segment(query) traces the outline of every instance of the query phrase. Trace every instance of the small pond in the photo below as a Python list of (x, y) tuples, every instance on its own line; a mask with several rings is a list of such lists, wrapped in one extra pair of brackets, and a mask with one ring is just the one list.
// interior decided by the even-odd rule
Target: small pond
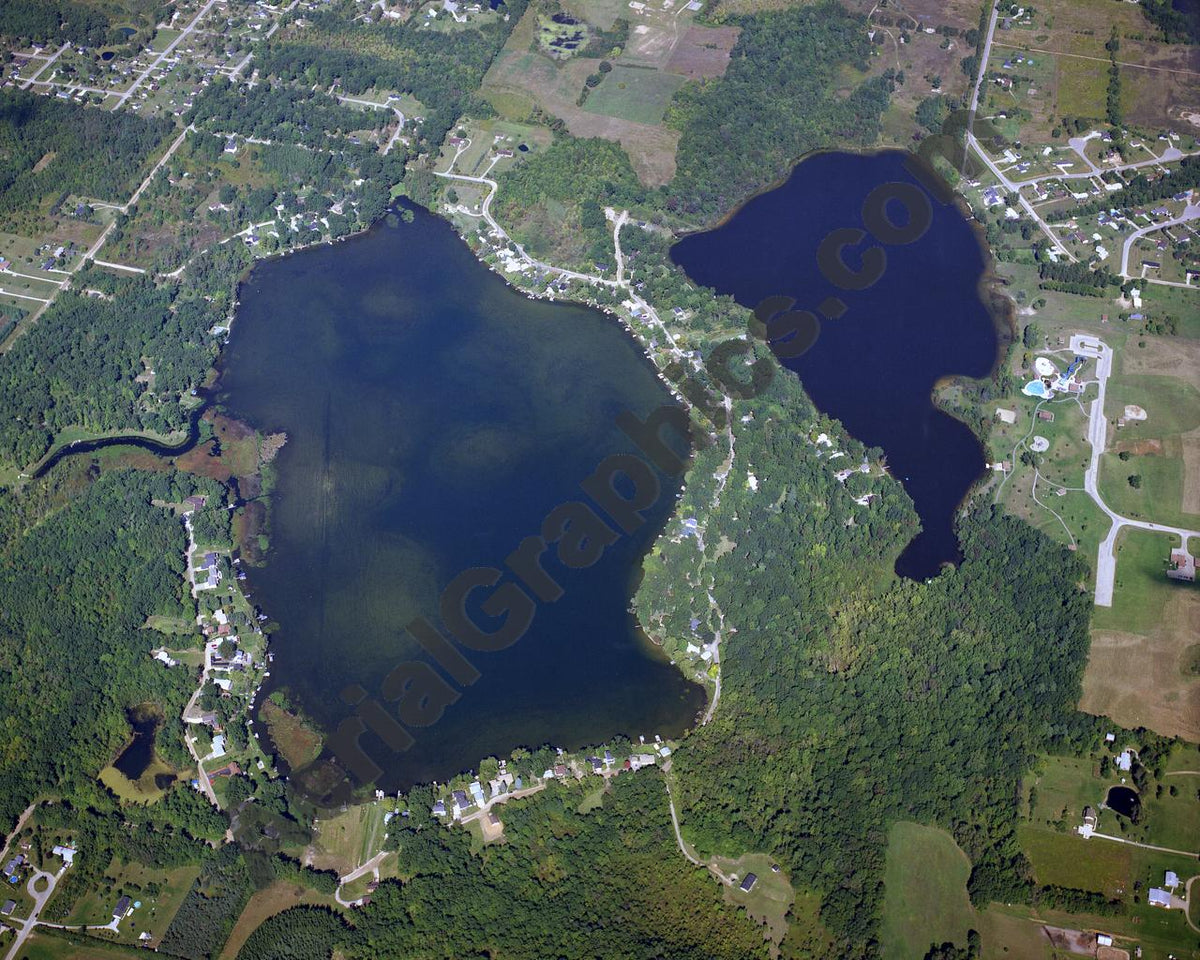
[(161, 722), (161, 717), (151, 709), (140, 707), (129, 711), (128, 717), (133, 733), (133, 738), (113, 763), (113, 767), (131, 781), (136, 781), (142, 777), (153, 761), (156, 736), (157, 730)]
[(1107, 807), (1113, 810), (1117, 813), (1130, 819), (1136, 819), (1140, 811), (1140, 799), (1138, 793), (1129, 787), (1121, 786), (1114, 786), (1109, 789), (1105, 802)]

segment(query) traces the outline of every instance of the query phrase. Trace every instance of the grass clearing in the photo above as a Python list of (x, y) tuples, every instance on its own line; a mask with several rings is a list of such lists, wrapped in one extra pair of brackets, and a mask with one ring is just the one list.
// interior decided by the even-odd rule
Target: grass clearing
[[(1133, 518), (1194, 528), (1200, 525), (1200, 514), (1184, 510), (1184, 436), (1200, 430), (1200, 392), (1190, 381), (1195, 375), (1189, 370), (1181, 370), (1183, 377), (1149, 373), (1127, 374), (1123, 358), (1121, 371), (1110, 383), (1106, 409), (1113, 443), (1127, 447), (1138, 441), (1155, 440), (1154, 453), (1130, 456), (1122, 462), (1115, 454), (1107, 453), (1102, 457), (1100, 483), (1102, 493), (1113, 510)], [(1146, 413), (1146, 420), (1126, 419), (1122, 427), (1113, 425), (1129, 405), (1140, 406)], [(1148, 364), (1136, 355), (1144, 348), (1135, 348), (1132, 352), (1137, 369), (1146, 369)], [(1131, 486), (1129, 479), (1132, 475), (1140, 478), (1138, 487)], [(1155, 353), (1161, 357), (1165, 351), (1160, 347)], [(1193, 351), (1182, 351), (1191, 360)]]
[(286, 710), (269, 699), (262, 704), (260, 714), (270, 733), (271, 740), (291, 769), (300, 770), (315, 761), (323, 749), (324, 740), (319, 731), (301, 717)]
[(1089, 758), (1065, 757), (1048, 757), (1041, 760), (1033, 786), (1034, 803), (1030, 818), (1040, 823), (1050, 824), (1062, 822), (1072, 825), (1080, 820), (1084, 806), (1097, 807), (1104, 796), (1106, 788), (1115, 780), (1103, 780), (1098, 776), (1093, 761)]
[(34, 933), (26, 940), (21, 952), (21, 960), (111, 960), (115, 958), (137, 958), (144, 960), (145, 951), (135, 947), (108, 942), (81, 934), (65, 932), (57, 933), (40, 930)]
[[(899, 820), (889, 830), (884, 882), (885, 894), (880, 935), (882, 954), (887, 960), (922, 960), (932, 943), (951, 941), (965, 947), (967, 933), (975, 924), (975, 914), (965, 890), (971, 868), (970, 861), (943, 829)], [(923, 878), (921, 883), (913, 883), (915, 877)]]
[(1116, 548), (1117, 568), (1112, 608), (1094, 608), (1092, 623), (1094, 628), (1130, 631), (1148, 637), (1163, 621), (1164, 608), (1179, 594), (1191, 594), (1196, 586), (1168, 580), (1165, 573), (1170, 550), (1179, 546), (1179, 537), (1164, 533), (1126, 527), (1118, 536)]
[(1099, 892), (1111, 897), (1122, 896), (1126, 892), (1132, 863), (1132, 847), (1103, 840), (1086, 840), (1074, 833), (1061, 832), (1031, 824), (1023, 824), (1018, 827), (1018, 837), (1022, 848), (1031, 861), (1037, 882), (1044, 885), (1055, 885)]
[(1054, 954), (1050, 942), (1043, 932), (1041, 924), (1034, 922), (1026, 915), (1012, 913), (1000, 905), (994, 904), (980, 914), (981, 956), (984, 960), (1035, 960), (1052, 958)]
[(726, 902), (744, 907), (749, 918), (764, 927), (764, 936), (777, 946), (788, 932), (788, 912), (796, 898), (792, 885), (785, 876), (772, 870), (773, 860), (769, 855), (750, 853), (735, 860), (716, 856), (713, 862), (726, 876), (734, 876), (741, 882), (751, 872), (758, 878), (750, 892), (743, 892), (737, 884), (724, 887), (723, 895)]
[(312, 866), (322, 870), (334, 870), (340, 874), (348, 873), (379, 852), (383, 841), (385, 804), (376, 802), (349, 806), (332, 818), (319, 820), (316, 824)]
[(603, 805), (603, 798), (607, 788), (607, 782), (603, 782), (600, 786), (586, 794), (580, 802), (577, 808), (577, 812), (581, 814), (586, 814)]
[(121, 926), (120, 941), (134, 943), (142, 931), (149, 932), (154, 943), (161, 939), (200, 872), (199, 866), (185, 866), (166, 870), (137, 863), (123, 863), (113, 860), (104, 875), (111, 879), (114, 893), (92, 891), (75, 904), (65, 922), (70, 925), (103, 924), (111, 921), (113, 904), (122, 893), (143, 904)]
[(685, 81), (682, 77), (654, 70), (631, 67), (617, 64), (591, 93), (584, 105), (587, 111), (634, 122), (655, 125), (661, 122), (671, 99)]
[[(156, 754), (138, 780), (131, 780), (110, 764), (99, 773), (99, 780), (124, 802), (147, 804), (157, 801), (164, 795), (177, 773), (168, 763)], [(158, 778), (162, 778), (161, 785)]]

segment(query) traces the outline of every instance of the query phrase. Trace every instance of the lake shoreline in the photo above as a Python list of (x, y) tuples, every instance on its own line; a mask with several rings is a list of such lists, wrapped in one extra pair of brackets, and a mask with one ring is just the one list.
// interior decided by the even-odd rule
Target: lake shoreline
[[(542, 446), (540, 427), (527, 434), (535, 422), (578, 422), (583, 415), (588, 442), (563, 459), (561, 450), (534, 475), (566, 476), (573, 487), (592, 472), (605, 454), (624, 450), (631, 441), (617, 430), (610, 418), (627, 404), (641, 418), (660, 405), (679, 403), (680, 393), (667, 380), (627, 321), (616, 331), (605, 321), (614, 317), (623, 321), (612, 305), (579, 296), (541, 296), (518, 285), (471, 249), (445, 217), (419, 210), (414, 227), (393, 219), (390, 226), (377, 223), (372, 239), (346, 260), (332, 261), (318, 249), (318, 258), (278, 273), (245, 275), (238, 291), (238, 321), (268, 319), (268, 324), (255, 324), (250, 340), (243, 339), (252, 327), (241, 327), (232, 342), (235, 353), (222, 355), (212, 393), (214, 406), (262, 431), (286, 428), (292, 442), (279, 466), (280, 488), (271, 496), (272, 530), (270, 573), (251, 573), (249, 589), (278, 625), (291, 655), (287, 664), (277, 660), (271, 681), (262, 687), (262, 696), (288, 686), (290, 699), (324, 731), (331, 732), (343, 715), (328, 702), (329, 690), (340, 689), (336, 680), (318, 680), (310, 668), (318, 648), (326, 658), (336, 645), (349, 670), (358, 671), (369, 688), (376, 680), (376, 660), (390, 658), (391, 645), (378, 646), (378, 653), (356, 652), (372, 634), (358, 629), (339, 607), (319, 641), (317, 627), (302, 627), (310, 601), (276, 610), (278, 600), (288, 594), (281, 582), (321, 584), (327, 577), (342, 584), (344, 532), (376, 512), (349, 506), (358, 497), (355, 475), (369, 432), (380, 419), (398, 423), (386, 411), (393, 403), (404, 409), (406, 422), (397, 435), (415, 439), (398, 441), (402, 456), (403, 494), (399, 479), (390, 483), (397, 489), (378, 500), (379, 519), (365, 520), (383, 531), (392, 530), (425, 549), (426, 527), (406, 519), (413, 509), (430, 511), (420, 491), (427, 460), (444, 456), (440, 449), (457, 444), (460, 430), (455, 419), (465, 413), (472, 418), (484, 409), (504, 435), (513, 429)], [(663, 480), (663, 491), (645, 518), (654, 525), (639, 528), (634, 539), (623, 538), (614, 555), (578, 586), (573, 602), (538, 608), (538, 624), (523, 643), (533, 643), (529, 657), (540, 657), (539, 649), (553, 630), (582, 644), (612, 619), (611, 639), (596, 647), (588, 673), (607, 678), (611, 669), (632, 657), (650, 671), (635, 670), (631, 660), (624, 680), (594, 687), (596, 694), (574, 701), (588, 704), (586, 710), (557, 713), (554, 696), (530, 713), (512, 713), (498, 729), (479, 733), (491, 750), (529, 743), (557, 742), (569, 746), (596, 741), (607, 733), (633, 734), (658, 732), (670, 737), (692, 727), (705, 708), (701, 685), (669, 663), (660, 646), (628, 612), (632, 597), (626, 575), (639, 575), (643, 561), (670, 523), (677, 486)], [(511, 696), (523, 696), (527, 680), (509, 681), (509, 660), (471, 694), (471, 709), (446, 715), (434, 737), (426, 736), (410, 756), (394, 757), (384, 785), (395, 775), (418, 784), (426, 780), (421, 771), (441, 745), (469, 739), (458, 716), (474, 719), (475, 711), (514, 681)], [(514, 377), (509, 356), (515, 349), (521, 357), (520, 365), (546, 366), (539, 358), (559, 357), (560, 370), (551, 363), (554, 381), (570, 391), (571, 404), (552, 403), (536, 421), (511, 420), (506, 412), (513, 389), (536, 406), (539, 394), (523, 386), (524, 376)], [(314, 566), (309, 544), (298, 554), (286, 544), (295, 537), (297, 510), (324, 518), (326, 507), (311, 498), (311, 475), (315, 467), (336, 478), (327, 536), (334, 567)], [(434, 371), (452, 355), (461, 372), (437, 374), (438, 394), (446, 393), (448, 421), (421, 413), (425, 401), (412, 405), (425, 390), (426, 371), (413, 383), (391, 356), (400, 343), (408, 365), (418, 361)], [(309, 400), (325, 404), (333, 396), (333, 459), (322, 466), (312, 458), (319, 455), (322, 441), (307, 427), (293, 429), (288, 420), (302, 426), (310, 421)], [(402, 588), (394, 614), (397, 633), (408, 615), (405, 597), (421, 594), (424, 576), (415, 581), (405, 573), (407, 560), (386, 564), (390, 577)], [(485, 396), (498, 388), (497, 407), (471, 399), (475, 392), (460, 393), (457, 376), (470, 376), (480, 361), (493, 370), (478, 383)], [(566, 692), (587, 681), (577, 671), (553, 666), (568, 650), (564, 648), (538, 670)], [(520, 303), (548, 301), (564, 309), (586, 310), (591, 317), (557, 313), (557, 307), (542, 306), (523, 323), (524, 311), (502, 297), (520, 292)], [(385, 401), (368, 423), (352, 426), (347, 420), (346, 391), (351, 389), (360, 413)], [(631, 709), (617, 715), (628, 718), (609, 729), (609, 723), (589, 724), (593, 714), (601, 718), (615, 700), (622, 703), (632, 696)], [(368, 456), (380, 484), (393, 473), (388, 456), (376, 444)], [(311, 346), (284, 359), (275, 346), (281, 331)], [(314, 381), (318, 369), (325, 382), (298, 407), (289, 405), (293, 392)], [(453, 345), (461, 336), (475, 345), (463, 368)], [(457, 305), (462, 294), (490, 317), (485, 323)], [(431, 322), (431, 308), (457, 319), (450, 329)], [(366, 579), (353, 588), (372, 604), (374, 579)], [(490, 546), (481, 555), (503, 557), (528, 530), (523, 530), (497, 554)], [(509, 481), (481, 475), (478, 481), (501, 492)], [(574, 606), (596, 597), (595, 614), (575, 614)], [(378, 269), (385, 263), (396, 263), (399, 256), (412, 268), (399, 272)], [(533, 720), (534, 728), (525, 734), (519, 730), (522, 715)], [(506, 461), (529, 456), (515, 447), (504, 455)], [(451, 767), (431, 768), (430, 777), (446, 777)], [(329, 300), (310, 315), (303, 303)], [(623, 401), (630, 388), (612, 386), (627, 381), (641, 385)], [(364, 346), (371, 357), (369, 366), (358, 368)], [(624, 646), (616, 661), (608, 651), (612, 643)], [(433, 354), (426, 351), (430, 336), (441, 342)], [(520, 344), (542, 342), (530, 356)], [(659, 670), (672, 679), (665, 687), (657, 678)], [(482, 263), (492, 268), (489, 274), (474, 273)], [(556, 496), (579, 497), (558, 486)], [(447, 567), (438, 577), (439, 585), (453, 571)], [(662, 692), (661, 697), (643, 688), (649, 683)], [(611, 587), (614, 574), (623, 582), (618, 590)], [(535, 493), (546, 484), (541, 479), (529, 489)], [(446, 299), (439, 294), (447, 286), (455, 291)], [(359, 637), (346, 648), (342, 636)], [(289, 551), (293, 554), (283, 567), (277, 564)], [(473, 755), (460, 764), (465, 767), (479, 759)], [(441, 551), (438, 538), (427, 545)], [(550, 723), (540, 733), (541, 716)], [(273, 378), (263, 379), (263, 370), (271, 370)], [(324, 588), (318, 586), (313, 595), (320, 598)], [(509, 728), (516, 736), (505, 741)], [(525, 654), (510, 663), (525, 662)]]

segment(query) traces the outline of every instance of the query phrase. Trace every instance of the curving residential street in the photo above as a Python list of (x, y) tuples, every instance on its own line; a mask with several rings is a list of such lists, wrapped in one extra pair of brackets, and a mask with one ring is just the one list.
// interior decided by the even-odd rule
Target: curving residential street
[(1112, 524), (1098, 551), (1094, 601), (1097, 606), (1112, 607), (1115, 580), (1116, 564), (1115, 545), (1120, 532), (1125, 526), (1180, 536), (1183, 552), (1188, 552), (1188, 538), (1200, 537), (1200, 531), (1193, 530), (1128, 518), (1116, 513), (1103, 501), (1098, 488), (1100, 458), (1106, 448), (1107, 432), (1107, 421), (1104, 413), (1107, 381), (1112, 371), (1113, 351), (1107, 344), (1093, 336), (1072, 335), (1069, 348), (1078, 355), (1095, 359), (1098, 395), (1091, 407), (1088, 433), (1091, 455), (1084, 477), (1084, 488), (1096, 504), (1109, 518)]

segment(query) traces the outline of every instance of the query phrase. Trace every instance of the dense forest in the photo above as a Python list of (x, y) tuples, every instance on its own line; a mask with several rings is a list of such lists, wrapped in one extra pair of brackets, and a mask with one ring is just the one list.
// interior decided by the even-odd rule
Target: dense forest
[(0, 6), (0, 35), (21, 42), (34, 42), (43, 44), (68, 42), (91, 46), (101, 45), (109, 38), (110, 22), (97, 5), (69, 0), (6, 0)]
[[(18, 338), (0, 365), (0, 459), (24, 467), (44, 455), (59, 432), (73, 426), (92, 431), (151, 431), (164, 435), (184, 428), (188, 417), (179, 400), (201, 380), (216, 355), (217, 341), (207, 332), (222, 315), (231, 296), (234, 277), (248, 256), (241, 244), (221, 246), (198, 258), (182, 281), (159, 285), (147, 275), (114, 278), (98, 270), (80, 272), (72, 289), (61, 293), (43, 315)], [(113, 291), (104, 298), (83, 293), (90, 288)]]
[(8, 89), (0, 92), (0, 172), (0, 222), (12, 222), (14, 215), (54, 198), (73, 193), (90, 198), (120, 203), (127, 199), (140, 178), (147, 160), (173, 128), (170, 120), (144, 118), (127, 111), (116, 112), (99, 110), (61, 99)]
[(742, 29), (723, 78), (679, 89), (668, 112), (667, 122), (681, 131), (675, 177), (668, 189), (668, 206), (687, 216), (707, 221), (785, 173), (793, 162), (806, 152), (838, 144), (865, 146), (877, 140), (881, 115), (887, 107), (893, 81), (886, 75), (863, 82), (845, 98), (832, 89), (840, 80), (839, 68), (848, 63), (865, 69), (870, 46), (862, 17), (850, 14), (838, 2), (816, 4), (727, 20)]
[[(528, 217), (539, 217), (548, 202), (566, 212), (553, 223), (543, 223), (537, 232), (545, 236), (556, 253), (566, 244), (585, 243), (592, 260), (602, 259), (612, 268), (611, 226), (605, 219), (602, 207), (633, 208), (656, 203), (658, 198), (640, 184), (625, 151), (617, 144), (607, 140), (558, 137), (548, 148), (498, 175), (499, 188), (493, 208), (500, 221), (517, 227), (518, 233), (526, 234), (521, 228)], [(550, 254), (535, 241), (531, 241), (534, 254)]]
[(247, 960), (275, 960), (286, 957), (326, 957), (337, 944), (352, 958), (416, 957), (454, 959), (500, 955), (510, 960), (597, 957), (747, 960), (767, 955), (762, 933), (724, 901), (715, 878), (680, 857), (673, 835), (662, 776), (653, 769), (612, 780), (601, 806), (581, 814), (578, 809), (585, 793), (599, 785), (593, 777), (580, 784), (551, 782), (541, 794), (501, 807), (507, 841), (473, 853), (470, 833), (431, 825), (424, 801), (433, 795), (419, 788), (410, 799), (414, 813), (388, 840), (400, 853), (401, 883), (385, 882), (372, 895), (372, 902), (354, 915), (352, 929), (335, 913), (313, 908), (290, 910), (267, 921), (249, 939), (238, 956)]
[(257, 84), (253, 87), (234, 85), (224, 78), (218, 78), (198, 98), (183, 120), (205, 129), (222, 132), (235, 131), (244, 136), (261, 138), (314, 149), (347, 149), (349, 145), (336, 139), (350, 131), (381, 126), (391, 118), (380, 112), (369, 112), (345, 106), (326, 94), (282, 84)]
[[(826, 429), (791, 378), (778, 377), (769, 395), (753, 402), (753, 419), (735, 418), (739, 462), (704, 536), (710, 545), (725, 537), (737, 547), (706, 567), (715, 577), (714, 596), (738, 634), (722, 655), (722, 709), (675, 753), (686, 833), (702, 853), (770, 850), (823, 894), (822, 920), (842, 941), (839, 956), (867, 955), (879, 908), (886, 823), (900, 817), (949, 827), (974, 864), (970, 890), (976, 898), (1028, 899), (1032, 891), (1014, 833), (1018, 779), (1038, 750), (1096, 735), (1094, 721), (1074, 712), (1087, 645), (1088, 599), (1077, 587), (1085, 575), (1080, 560), (1018, 520), (983, 512), (964, 519), (960, 530), (965, 560), (925, 586), (891, 577), (890, 560), (915, 531), (915, 521), (898, 486), (890, 485), (881, 504), (859, 509), (810, 442), (817, 429)], [(669, 608), (661, 628), (679, 632), (690, 611), (706, 610), (693, 543), (664, 541), (648, 566), (637, 603), (644, 619)], [(720, 452), (714, 448), (697, 461), (687, 495), (700, 497)], [(756, 465), (757, 493), (744, 483), (748, 463)]]
[(1196, 44), (1200, 43), (1200, 7), (1194, 4), (1177, 0), (1141, 0), (1141, 9), (1144, 15), (1163, 32), (1166, 43), (1181, 43)]
[(0, 633), (0, 745), (0, 822), (10, 823), (34, 796), (47, 791), (69, 795), (106, 766), (130, 735), (126, 709), (147, 701), (159, 705), (169, 716), (177, 716), (193, 682), (187, 670), (167, 670), (148, 655), (163, 638), (144, 626), (152, 614), (190, 618), (195, 615), (183, 590), (185, 532), (179, 518), (151, 501), (177, 502), (194, 492), (217, 495), (215, 484), (186, 475), (122, 472), (103, 475), (60, 507), (43, 517), (9, 493), (0, 494)]

